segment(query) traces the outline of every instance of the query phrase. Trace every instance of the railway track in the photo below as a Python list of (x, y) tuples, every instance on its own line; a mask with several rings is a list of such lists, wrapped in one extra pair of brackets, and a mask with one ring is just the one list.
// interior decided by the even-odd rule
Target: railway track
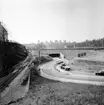
[[(23, 61), (18, 64), (12, 69), (16, 69), (8, 75), (0, 79), (0, 105), (6, 105), (3, 103), (7, 103), (6, 104), (12, 101), (16, 100), (21, 97), (24, 96), (24, 95), (27, 91), (27, 90), (29, 87), (29, 79), (28, 77), (30, 72), (31, 66), (31, 65), (33, 61), (32, 55), (28, 55), (28, 57)], [(15, 96), (16, 98), (12, 100), (12, 96), (13, 97), (11, 92), (13, 87), (15, 91), (15, 89), (16, 87), (18, 91), (19, 89), (16, 85), (20, 84), (18, 85), (20, 85), (22, 90), (24, 91), (22, 95), (21, 93), (20, 96), (18, 93), (17, 97)], [(22, 86), (22, 84), (25, 80), (26, 82), (25, 78), (28, 79), (26, 84), (24, 85), (26, 86)], [(7, 93), (6, 89), (9, 88), (9, 90)], [(10, 94), (11, 94), (11, 96), (7, 95)], [(4, 94), (6, 95), (1, 95)], [(8, 100), (5, 99), (7, 98)], [(20, 82), (21, 81), (23, 82)], [(25, 91), (26, 89), (26, 92)]]

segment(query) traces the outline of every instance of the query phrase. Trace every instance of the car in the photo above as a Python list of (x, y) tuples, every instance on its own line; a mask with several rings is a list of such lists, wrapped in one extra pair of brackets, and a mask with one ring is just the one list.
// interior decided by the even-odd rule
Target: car
[(65, 65), (60, 67), (62, 68), (60, 69), (64, 69), (66, 71), (70, 71), (70, 67)]
[(67, 71), (70, 71), (70, 67), (68, 67), (64, 69)]
[(66, 64), (64, 63), (60, 66), (66, 66)]
[(102, 70), (97, 73), (95, 73), (95, 75), (99, 75), (104, 76), (104, 70)]
[(65, 69), (65, 67), (63, 66), (61, 66), (61, 69)]
[(59, 64), (63, 63), (63, 61), (62, 61), (58, 62), (56, 63)]

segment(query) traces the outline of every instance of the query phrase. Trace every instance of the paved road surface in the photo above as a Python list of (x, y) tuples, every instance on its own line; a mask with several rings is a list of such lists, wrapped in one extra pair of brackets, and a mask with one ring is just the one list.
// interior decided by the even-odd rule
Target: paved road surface
[(92, 73), (93, 74), (90, 73), (80, 72), (76, 70), (77, 71), (70, 71), (69, 73), (65, 72), (60, 72), (59, 69), (58, 71), (56, 66), (57, 60), (53, 60), (53, 61), (47, 63), (41, 66), (40, 65), (42, 77), (43, 76), (47, 78), (50, 78), (50, 76), (52, 80), (52, 78), (55, 79), (55, 78), (59, 80), (62, 79), (60, 80), (65, 81), (65, 79), (68, 83), (68, 79), (70, 83), (71, 82), (75, 81), (73, 82), (78, 81), (76, 82), (77, 84), (79, 80), (79, 83), (83, 83), (92, 84), (101, 85), (99, 84), (103, 85), (104, 83), (104, 77), (102, 76), (97, 76)]

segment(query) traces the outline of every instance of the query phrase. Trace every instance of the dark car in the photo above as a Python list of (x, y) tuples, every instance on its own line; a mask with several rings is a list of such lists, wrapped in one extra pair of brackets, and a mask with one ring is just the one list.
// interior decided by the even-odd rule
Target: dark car
[(62, 68), (60, 69), (64, 69), (66, 71), (70, 71), (70, 67), (65, 65), (60, 67)]
[(65, 66), (67, 65), (63, 63), (61, 66)]
[(70, 71), (70, 68), (68, 67), (64, 69), (67, 71)]
[(97, 73), (95, 73), (95, 75), (99, 75), (104, 76), (104, 70), (102, 71), (101, 71)]
[(63, 63), (63, 61), (62, 61), (58, 62), (56, 63), (59, 64)]
[(65, 69), (65, 67), (63, 66), (61, 66), (61, 69)]

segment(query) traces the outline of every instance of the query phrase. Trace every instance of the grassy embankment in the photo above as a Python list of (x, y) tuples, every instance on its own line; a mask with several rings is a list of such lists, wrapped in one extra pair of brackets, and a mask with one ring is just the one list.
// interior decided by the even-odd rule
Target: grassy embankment
[(29, 91), (25, 98), (22, 99), (17, 101), (17, 102), (12, 103), (9, 105), (104, 105), (104, 86), (99, 86), (89, 85), (81, 84), (69, 83), (65, 83), (57, 81), (50, 80), (36, 75), (36, 67), (33, 67), (31, 70), (31, 74), (30, 87)]
[(101, 51), (94, 51), (94, 55), (93, 53), (88, 56), (83, 57), (79, 58), (81, 57), (77, 58), (75, 58), (73, 63), (71, 64), (76, 68), (78, 68), (76, 69), (80, 71), (93, 72), (91, 73), (99, 72), (99, 71), (104, 69), (104, 53)]

